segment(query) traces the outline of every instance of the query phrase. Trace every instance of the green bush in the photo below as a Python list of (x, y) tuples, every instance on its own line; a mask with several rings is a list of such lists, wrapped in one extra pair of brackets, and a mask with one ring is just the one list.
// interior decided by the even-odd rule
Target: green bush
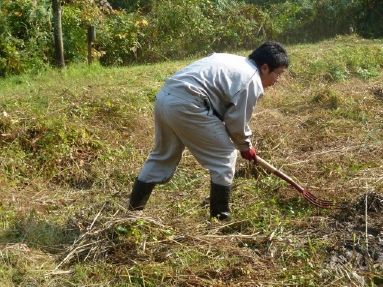
[(144, 16), (139, 12), (127, 14), (120, 13), (107, 19), (105, 25), (101, 28), (96, 47), (102, 54), (101, 63), (105, 65), (123, 65), (135, 62), (154, 62), (169, 59), (180, 59), (190, 56), (205, 55), (214, 51), (220, 51), (253, 48), (265, 39), (264, 35), (259, 35), (261, 21), (263, 16), (255, 6), (233, 1), (192, 0), (182, 1), (175, 1), (161, 0), (153, 3), (148, 14)]
[(52, 52), (52, 38), (49, 30), (51, 29), (50, 14), (46, 6), (42, 5), (36, 5), (31, 1), (26, 0), (14, 1), (5, 0), (0, 5), (0, 76), (4, 76), (14, 74), (20, 74), (28, 72), (40, 72), (46, 65), (49, 56)]
[[(166, 60), (182, 59), (189, 56), (202, 56), (212, 52), (231, 51), (254, 48), (266, 39), (275, 39), (287, 44), (291, 43), (316, 41), (342, 34), (346, 34), (350, 24), (354, 25), (355, 32), (361, 35), (378, 36), (376, 22), (382, 12), (381, 7), (374, 2), (369, 4), (362, 1), (311, 1), (305, 0), (281, 1), (248, 1), (209, 0), (108, 0), (115, 10), (106, 9), (104, 2), (89, 0), (62, 0), (62, 26), (64, 46), (64, 58), (67, 63), (86, 63), (88, 54), (87, 39), (87, 25), (93, 25), (96, 29), (96, 40), (93, 44), (92, 55), (104, 65), (126, 65), (134, 63), (151, 63)], [(5, 0), (0, 2), (0, 77), (17, 74), (30, 73), (39, 73), (49, 66), (55, 66), (51, 1), (37, 1), (23, 0), (17, 1)], [(341, 80), (348, 75), (336, 67), (328, 73), (333, 79)], [(368, 78), (374, 75), (374, 71), (365, 71), (366, 67), (357, 66), (353, 72)]]
[(141, 46), (142, 38), (145, 37), (145, 30), (148, 22), (144, 19), (136, 20), (135, 15), (131, 14), (124, 15), (126, 14), (121, 13), (113, 16), (106, 19), (105, 25), (99, 27), (97, 37), (96, 48), (102, 56), (100, 59), (101, 64), (106, 65), (124, 65), (136, 60)]
[(69, 62), (82, 63), (87, 61), (87, 29), (88, 25), (93, 25), (96, 27), (102, 26), (106, 13), (98, 7), (94, 1), (86, 0), (80, 0), (72, 4), (63, 6), (62, 9), (62, 27), (64, 46), (64, 59)]

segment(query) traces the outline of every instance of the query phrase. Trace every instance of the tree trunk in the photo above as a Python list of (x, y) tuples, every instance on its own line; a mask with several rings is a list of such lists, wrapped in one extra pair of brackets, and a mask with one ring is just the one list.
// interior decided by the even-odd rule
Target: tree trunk
[(54, 29), (54, 39), (56, 62), (57, 67), (62, 68), (66, 67), (65, 66), (64, 53), (63, 43), (62, 30), (61, 13), (61, 9), (60, 0), (52, 0), (53, 15)]

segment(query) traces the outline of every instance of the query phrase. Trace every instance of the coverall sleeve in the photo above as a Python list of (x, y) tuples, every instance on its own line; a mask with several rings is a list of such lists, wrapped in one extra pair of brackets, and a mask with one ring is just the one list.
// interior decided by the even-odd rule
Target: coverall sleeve
[(257, 81), (250, 81), (248, 85), (237, 93), (233, 98), (231, 103), (227, 109), (224, 116), (224, 120), (227, 131), (238, 150), (243, 151), (250, 149), (252, 147), (251, 138), (252, 132), (248, 124), (251, 119), (253, 111), (257, 102), (258, 98), (262, 96), (263, 90), (260, 90), (257, 84)]

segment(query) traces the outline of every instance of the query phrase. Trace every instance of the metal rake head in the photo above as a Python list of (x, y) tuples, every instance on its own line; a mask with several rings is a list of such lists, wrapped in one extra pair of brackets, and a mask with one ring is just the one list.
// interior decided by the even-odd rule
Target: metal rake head
[(303, 197), (312, 204), (318, 207), (323, 208), (340, 208), (336, 201), (330, 200), (326, 200), (318, 198), (313, 194), (306, 190), (302, 190), (301, 192)]

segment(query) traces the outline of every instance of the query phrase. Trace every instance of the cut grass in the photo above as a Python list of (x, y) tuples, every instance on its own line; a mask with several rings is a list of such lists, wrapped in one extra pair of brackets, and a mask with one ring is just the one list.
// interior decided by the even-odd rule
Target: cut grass
[[(345, 37), (314, 44), (287, 47), (291, 55), (292, 67), (275, 87), (268, 89), (257, 107), (251, 126), (254, 133), (253, 141), (259, 154), (319, 197), (348, 203), (347, 210), (322, 210), (312, 207), (289, 184), (238, 158), (231, 205), (235, 220), (223, 223), (208, 220), (208, 208), (202, 204), (209, 195), (210, 177), (187, 150), (173, 179), (167, 184), (157, 186), (144, 212), (131, 213), (126, 210), (131, 185), (152, 147), (154, 132), (152, 111), (155, 94), (166, 78), (192, 60), (153, 65), (106, 69), (100, 66), (76, 66), (60, 71), (53, 70), (34, 77), (24, 76), (0, 80), (0, 189), (0, 286), (306, 286), (379, 286), (382, 281), (382, 234), (373, 230), (383, 230), (380, 203), (382, 193), (383, 140), (382, 61), (382, 41), (368, 41), (352, 37)], [(367, 193), (374, 195), (375, 207), (369, 209), (367, 220), (361, 197)], [(370, 232), (368, 250), (365, 243), (365, 221)]]

